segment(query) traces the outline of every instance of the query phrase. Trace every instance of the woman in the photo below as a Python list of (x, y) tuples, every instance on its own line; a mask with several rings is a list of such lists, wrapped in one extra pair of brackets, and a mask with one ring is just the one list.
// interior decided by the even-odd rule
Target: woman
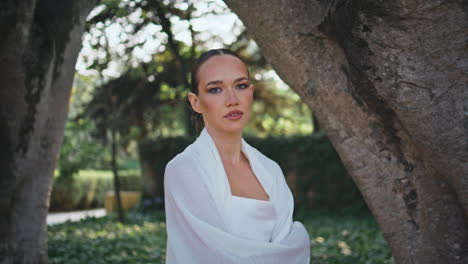
[(197, 61), (192, 72), (192, 85), (188, 98), (194, 111), (202, 117), (205, 126), (197, 140), (167, 164), (165, 172), (165, 199), (167, 234), (166, 264), (211, 263), (309, 263), (310, 239), (302, 223), (291, 221), (294, 203), (291, 192), (277, 163), (266, 157), (242, 139), (242, 130), (250, 119), (254, 88), (250, 81), (247, 68), (241, 58), (231, 51), (224, 49), (216, 49), (203, 53)]

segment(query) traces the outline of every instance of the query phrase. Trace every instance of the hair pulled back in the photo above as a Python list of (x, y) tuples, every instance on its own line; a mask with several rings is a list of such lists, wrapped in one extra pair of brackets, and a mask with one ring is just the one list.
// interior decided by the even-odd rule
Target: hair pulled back
[[(226, 55), (230, 55), (235, 57), (242, 61), (245, 65), (245, 61), (237, 54), (231, 50), (222, 48), (223, 49), (212, 49), (205, 52), (201, 54), (195, 62), (192, 69), (191, 74), (190, 91), (197, 95), (198, 95), (199, 91), (198, 87), (199, 83), (198, 73), (201, 66), (207, 61), (214, 56)], [(202, 115), (196, 112), (191, 108), (192, 110), (192, 120), (195, 126), (195, 129), (198, 133), (203, 128), (204, 124), (203, 120)]]

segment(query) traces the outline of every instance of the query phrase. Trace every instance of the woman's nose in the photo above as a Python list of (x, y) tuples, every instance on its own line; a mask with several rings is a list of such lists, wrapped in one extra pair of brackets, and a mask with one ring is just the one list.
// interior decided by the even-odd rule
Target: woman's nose
[(239, 102), (238, 99), (236, 92), (233, 90), (228, 90), (228, 92), (226, 94), (226, 104), (227, 106), (238, 105)]

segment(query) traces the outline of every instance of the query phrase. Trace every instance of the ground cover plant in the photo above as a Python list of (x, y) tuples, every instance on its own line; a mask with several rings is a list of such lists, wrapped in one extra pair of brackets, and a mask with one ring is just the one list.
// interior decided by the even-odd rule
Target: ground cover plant
[(310, 263), (319, 264), (323, 263), (330, 264), (389, 264), (394, 262), (387, 244), (383, 238), (374, 219), (368, 214), (359, 213), (355, 215), (351, 214), (336, 214), (325, 211), (319, 211), (308, 215), (303, 222), (308, 232), (311, 239), (311, 259)]
[(128, 214), (124, 224), (118, 222), (116, 216), (112, 215), (101, 218), (89, 218), (76, 222), (69, 222), (57, 225), (49, 226), (48, 236), (48, 245), (49, 263), (65, 263), (69, 264), (88, 263), (100, 264), (109, 263), (165, 263), (165, 255), (166, 233), (164, 218), (162, 214), (145, 215), (139, 214)]
[[(90, 218), (77, 222), (69, 222), (57, 225), (49, 226), (48, 236), (49, 240), (49, 263), (65, 263), (69, 264), (88, 263), (125, 263), (130, 264), (165, 263), (166, 231), (165, 227), (164, 214), (160, 213), (146, 214), (133, 213), (128, 215), (125, 224), (119, 223), (114, 215), (107, 216), (102, 218)], [(394, 263), (387, 245), (383, 239), (373, 218), (368, 215), (352, 216), (340, 215), (324, 212), (316, 212), (309, 215), (301, 221), (305, 224), (311, 238), (311, 263), (328, 263), (379, 264)]]

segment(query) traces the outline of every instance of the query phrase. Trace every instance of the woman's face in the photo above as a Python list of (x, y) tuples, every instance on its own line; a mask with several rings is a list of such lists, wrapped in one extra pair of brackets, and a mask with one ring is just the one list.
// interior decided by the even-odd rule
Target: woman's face
[(245, 64), (239, 59), (231, 55), (217, 55), (210, 58), (201, 65), (198, 70), (198, 95), (189, 92), (189, 99), (193, 109), (197, 112), (203, 115), (205, 125), (209, 130), (213, 129), (217, 131), (230, 133), (237, 132), (241, 132), (250, 119), (254, 87), (250, 82)]

